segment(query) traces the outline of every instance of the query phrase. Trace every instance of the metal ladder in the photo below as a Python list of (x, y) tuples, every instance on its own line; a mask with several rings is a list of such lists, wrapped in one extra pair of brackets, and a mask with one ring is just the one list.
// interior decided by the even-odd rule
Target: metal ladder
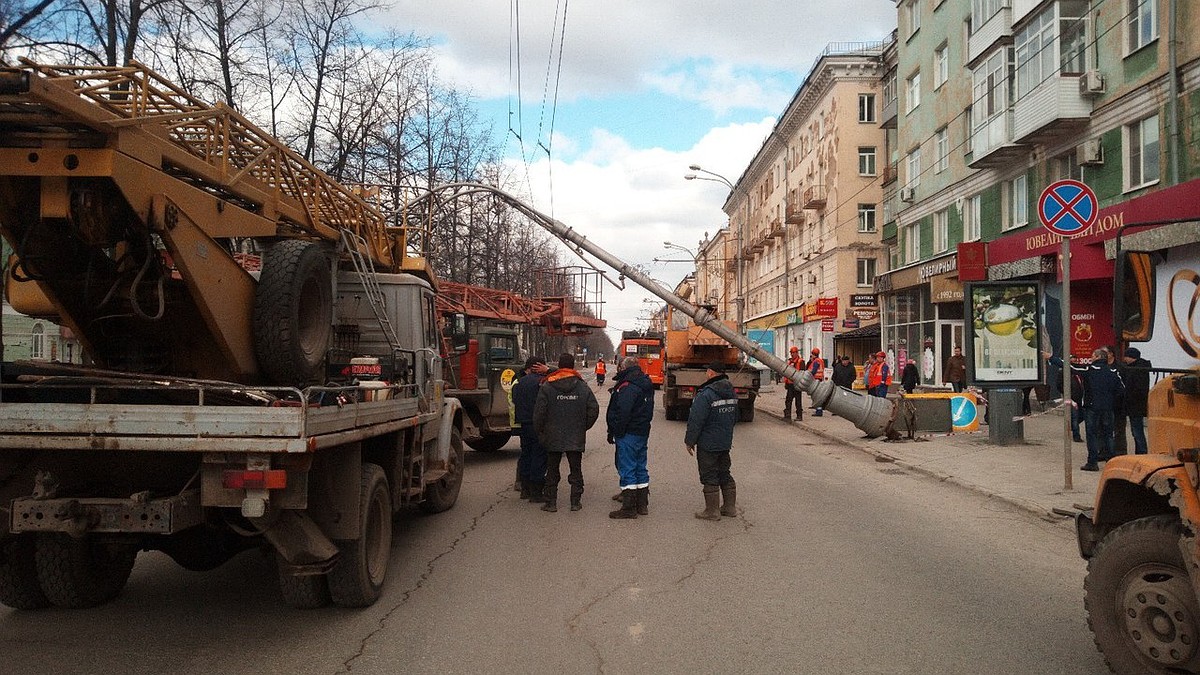
[(399, 349), (400, 342), (385, 310), (385, 299), (379, 285), (372, 259), (362, 254), (367, 248), (367, 243), (363, 237), (347, 229), (341, 229), (341, 246), (349, 256), (374, 314), (381, 327), (393, 353)]

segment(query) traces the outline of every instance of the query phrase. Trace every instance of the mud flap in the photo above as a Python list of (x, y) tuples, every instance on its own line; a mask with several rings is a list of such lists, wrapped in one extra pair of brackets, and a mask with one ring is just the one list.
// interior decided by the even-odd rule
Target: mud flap
[[(280, 512), (278, 517), (262, 534), (288, 564), (300, 566), (332, 563), (340, 551), (337, 547), (305, 513), (292, 510), (285, 510)], [(251, 519), (255, 524), (261, 526), (269, 526), (263, 519)]]

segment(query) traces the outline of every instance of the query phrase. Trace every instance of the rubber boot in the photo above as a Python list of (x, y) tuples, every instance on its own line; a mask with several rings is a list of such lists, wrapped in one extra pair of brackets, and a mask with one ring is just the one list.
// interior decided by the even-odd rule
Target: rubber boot
[(550, 512), (557, 512), (557, 486), (547, 486), (544, 489), (543, 497), (544, 503), (540, 510)]
[(638, 488), (637, 493), (636, 510), (638, 514), (643, 516), (648, 515), (648, 494), (649, 490), (647, 486), (642, 488)]
[(715, 485), (704, 485), (703, 491), (705, 502), (705, 509), (694, 514), (696, 518), (713, 521), (719, 521), (721, 517), (720, 506), (720, 487)]
[(581, 510), (581, 498), (584, 490), (582, 486), (576, 486), (572, 485), (570, 493), (570, 511), (576, 511)]
[(622, 491), (622, 505), (620, 509), (610, 512), (609, 517), (615, 519), (635, 519), (638, 515), (636, 508), (639, 490), (635, 489), (627, 489)]
[(545, 487), (543, 483), (532, 481), (530, 484), (530, 490), (529, 503), (545, 503), (547, 500), (545, 493)]
[(731, 479), (728, 484), (720, 486), (720, 490), (723, 503), (720, 510), (721, 515), (728, 517), (737, 517), (736, 496), (736, 483)]
[(531, 495), (531, 485), (530, 481), (522, 480), (521, 483), (520, 494), (520, 498), (524, 500), (530, 499)]

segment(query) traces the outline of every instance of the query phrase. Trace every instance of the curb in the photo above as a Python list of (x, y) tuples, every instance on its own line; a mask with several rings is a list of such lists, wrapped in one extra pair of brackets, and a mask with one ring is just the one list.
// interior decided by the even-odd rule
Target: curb
[[(879, 459), (923, 475), (982, 495), (1005, 503), (1052, 523), (1070, 523), (1071, 519), (1037, 504), (1032, 504), (1025, 500), (1005, 495), (947, 473), (921, 466), (905, 460), (899, 459), (881, 450), (840, 437), (804, 422), (790, 421), (790, 424), (816, 436), (871, 455)], [(759, 413), (764, 413), (782, 422), (783, 415), (758, 407)]]

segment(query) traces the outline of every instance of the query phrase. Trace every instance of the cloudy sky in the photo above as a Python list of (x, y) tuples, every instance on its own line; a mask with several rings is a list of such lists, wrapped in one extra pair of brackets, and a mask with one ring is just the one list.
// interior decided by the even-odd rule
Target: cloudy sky
[[(505, 153), (537, 206), (628, 262), (645, 265), (651, 275), (671, 287), (690, 270), (690, 263), (654, 263), (653, 258), (679, 260), (685, 255), (664, 249), (665, 240), (695, 249), (698, 240), (726, 225), (722, 207), (729, 190), (719, 183), (683, 180), (693, 163), (736, 182), (820, 52), (830, 42), (880, 41), (896, 26), (894, 0), (612, 0), (583, 2), (563, 0), (395, 0), (386, 19), (396, 28), (428, 37), (436, 46), (440, 76), (476, 97), (480, 116), (504, 142)], [(615, 342), (621, 329), (645, 328), (651, 294), (627, 282), (625, 291), (605, 288), (603, 313)]]

